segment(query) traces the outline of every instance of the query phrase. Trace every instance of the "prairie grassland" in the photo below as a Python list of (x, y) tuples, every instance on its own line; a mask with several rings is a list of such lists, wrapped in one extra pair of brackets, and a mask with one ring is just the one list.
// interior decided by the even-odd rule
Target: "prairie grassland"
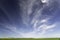
[(0, 40), (60, 40), (60, 38), (0, 38)]

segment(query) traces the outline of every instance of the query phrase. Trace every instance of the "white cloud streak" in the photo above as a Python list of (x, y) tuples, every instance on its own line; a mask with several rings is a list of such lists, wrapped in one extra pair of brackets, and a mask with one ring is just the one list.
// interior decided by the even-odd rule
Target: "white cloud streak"
[[(37, 1), (37, 0), (28, 0), (28, 1), (24, 2), (21, 4), (22, 6), (21, 8), (22, 8), (22, 10), (23, 12), (22, 12), (22, 20), (23, 20), (23, 22), (26, 26), (29, 27), (29, 25), (34, 25), (32, 27), (33, 28), (33, 31), (32, 32), (24, 33), (21, 34), (22, 35), (22, 37), (42, 37), (43, 36), (44, 37), (44, 35), (47, 31), (56, 27), (56, 24), (48, 25), (47, 23), (48, 23), (49, 20), (51, 19), (49, 16), (43, 19), (42, 17), (42, 10), (44, 10), (45, 7), (48, 7), (51, 6), (51, 4), (52, 2), (50, 0), (39, 0)], [(32, 10), (34, 5), (39, 6), (34, 10), (34, 13), (33, 10)], [(30, 15), (33, 13), (32, 21)], [(41, 2), (41, 5), (40, 5), (40, 2)], [(41, 17), (42, 19), (39, 19)], [(40, 6), (42, 7), (40, 8)], [(46, 4), (45, 3), (46, 3)], [(45, 4), (45, 5), (44, 4)], [(40, 6), (39, 5), (40, 5)], [(39, 7), (39, 8), (38, 7)], [(30, 20), (31, 20), (31, 21)]]
[[(33, 27), (34, 27), (34, 30), (32, 32), (25, 33), (21, 35), (26, 38), (32, 37), (31, 38), (39, 38), (39, 37), (44, 37), (47, 36), (45, 34), (47, 31), (50, 30), (56, 27), (56, 24), (48, 25), (47, 24), (43, 24), (39, 26), (39, 27), (37, 26), (38, 21), (35, 22)], [(37, 28), (38, 27), (38, 28)]]
[[(42, 17), (42, 9), (43, 11), (45, 7), (49, 6), (50, 2), (49, 0), (37, 0), (39, 1), (35, 0), (29, 0), (25, 2), (23, 0), (21, 4), (20, 4), (22, 11), (22, 17), (21, 15), (23, 23), (27, 26), (25, 27), (31, 27), (28, 25), (34, 25), (32, 26), (33, 30), (30, 32), (26, 32), (28, 33), (19, 32), (21, 31), (17, 29), (16, 26), (17, 25), (6, 25), (6, 28), (13, 32), (14, 32), (14, 35), (16, 32), (16, 36), (15, 34), (14, 37), (18, 37), (27, 38), (35, 38), (44, 37), (48, 37), (45, 35), (47, 32), (48, 31), (55, 28), (56, 26), (56, 24), (49, 25), (47, 24), (48, 22), (51, 18), (49, 16), (43, 19)], [(36, 5), (37, 7), (34, 11), (34, 13), (32, 9), (35, 8), (32, 6)], [(60, 37), (60, 34), (55, 34), (55, 36), (56, 36)], [(32, 14), (33, 14), (32, 20), (31, 18), (30, 14), (31, 16)], [(45, 6), (43, 3), (46, 3)], [(41, 1), (42, 3), (40, 3)], [(42, 19), (40, 19), (41, 17)], [(49, 1), (49, 2), (48, 3), (48, 1)], [(51, 3), (52, 3), (52, 2), (51, 1)], [(40, 4), (41, 4), (42, 5), (40, 5)], [(47, 4), (49, 5), (46, 5)], [(41, 6), (41, 9), (40, 7)], [(44, 6), (44, 7), (43, 8), (43, 6)], [(31, 21), (30, 22), (30, 20), (31, 20)], [(3, 24), (2, 23), (2, 25), (3, 25)], [(6, 31), (7, 31), (7, 30), (6, 29)], [(24, 31), (24, 30), (23, 29), (23, 31)], [(54, 35), (53, 35), (53, 36), (54, 36)]]

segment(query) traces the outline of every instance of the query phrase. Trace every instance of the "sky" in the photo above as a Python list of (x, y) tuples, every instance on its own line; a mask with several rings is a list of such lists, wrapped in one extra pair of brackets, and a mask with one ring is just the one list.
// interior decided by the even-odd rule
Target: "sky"
[(56, 37), (60, 38), (60, 0), (0, 0), (0, 38), (47, 38)]

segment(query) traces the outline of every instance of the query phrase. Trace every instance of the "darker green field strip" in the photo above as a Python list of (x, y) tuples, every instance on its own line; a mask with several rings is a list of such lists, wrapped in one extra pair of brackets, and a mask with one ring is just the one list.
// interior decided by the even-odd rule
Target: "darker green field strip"
[(60, 40), (60, 38), (0, 38), (0, 40)]

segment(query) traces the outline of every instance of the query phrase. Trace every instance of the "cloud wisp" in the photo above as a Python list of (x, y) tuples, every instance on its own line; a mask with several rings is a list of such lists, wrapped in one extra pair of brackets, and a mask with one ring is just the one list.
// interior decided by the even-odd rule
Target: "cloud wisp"
[[(55, 13), (57, 8), (59, 8), (57, 6), (58, 5), (58, 2), (55, 0), (52, 1), (52, 0), (19, 0), (20, 3), (19, 4), (20, 9), (21, 10), (19, 14), (20, 14), (19, 18), (16, 17), (16, 18), (15, 17), (12, 18), (12, 17), (9, 16), (8, 14), (8, 18), (9, 18), (9, 20), (12, 20), (10, 21), (11, 22), (10, 24), (8, 22), (4, 24), (3, 23), (0, 23), (0, 25), (3, 25), (3, 28), (6, 28), (4, 29), (5, 32), (8, 32), (9, 31), (9, 33), (6, 34), (10, 36), (6, 36), (6, 37), (14, 37), (14, 38), (41, 38), (41, 37), (57, 37), (58, 35), (60, 35), (59, 33), (57, 33), (53, 35), (52, 33), (50, 35), (46, 35), (49, 34), (49, 32), (51, 32), (54, 31), (54, 28), (58, 27), (56, 26), (57, 24), (56, 22), (52, 22), (54, 18), (54, 17), (57, 14)], [(4, 11), (4, 9), (2, 9), (5, 13), (8, 13), (6, 11)], [(27, 32), (25, 30), (27, 30)], [(14, 20), (17, 19), (17, 20)], [(13, 18), (15, 18), (13, 19)], [(23, 20), (21, 21), (21, 20)], [(18, 21), (16, 22), (16, 21)], [(11, 23), (13, 23), (11, 24)], [(10, 33), (10, 32), (12, 32)], [(20, 1), (21, 1), (21, 2)], [(21, 19), (20, 19), (21, 18)], [(20, 20), (20, 21), (19, 21)], [(11, 22), (12, 21), (12, 22)], [(24, 32), (23, 32), (24, 31)], [(52, 36), (51, 35), (52, 35)], [(5, 36), (4, 37), (5, 37)], [(60, 36), (59, 37), (60, 37)]]
[[(51, 5), (54, 1), (52, 3), (52, 0), (51, 1), (47, 0), (37, 0), (39, 1), (35, 0), (30, 0), (26, 1), (24, 2), (23, 0), (22, 3), (19, 5), (21, 5), (22, 11), (22, 17), (23, 23), (27, 26), (25, 27), (30, 27), (31, 24), (33, 29), (31, 32), (23, 33), (22, 32), (22, 37), (40, 37), (44, 36), (45, 32), (46, 34), (48, 30), (53, 29), (57, 26), (56, 25), (55, 23), (50, 25), (48, 25), (50, 19), (54, 17), (51, 15), (47, 15), (47, 12), (46, 14), (45, 12), (46, 15), (45, 15), (42, 13), (44, 9), (45, 11), (46, 6), (47, 7), (49, 11), (48, 12), (53, 10), (53, 9), (50, 10), (49, 8), (51, 7), (52, 8), (52, 5)], [(43, 17), (45, 16), (49, 16), (47, 17)], [(53, 3), (53, 5), (54, 5), (54, 4)], [(53, 14), (53, 13), (52, 12), (52, 14)]]

